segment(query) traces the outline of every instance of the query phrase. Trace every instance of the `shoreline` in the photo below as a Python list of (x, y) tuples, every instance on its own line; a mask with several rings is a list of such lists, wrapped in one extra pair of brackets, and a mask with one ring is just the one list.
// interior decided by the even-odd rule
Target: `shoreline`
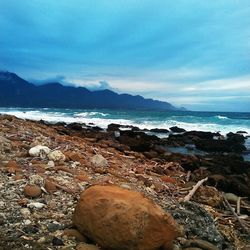
[[(139, 131), (134, 127), (129, 130), (120, 130), (118, 125), (114, 124), (109, 126), (106, 132), (97, 127), (82, 128), (81, 124), (50, 124), (40, 121), (23, 120), (12, 116), (0, 115), (0, 163), (1, 193), (0, 214), (2, 245), (3, 249), (26, 249), (24, 245), (35, 246), (31, 249), (48, 249), (59, 249), (55, 244), (55, 237), (64, 244), (65, 249), (74, 249), (79, 244), (75, 238), (65, 235), (65, 230), (73, 228), (71, 217), (80, 193), (91, 185), (99, 184), (117, 185), (125, 188), (139, 191), (150, 198), (167, 211), (171, 213), (184, 229), (185, 233), (175, 243), (179, 248), (191, 240), (198, 244), (197, 238), (213, 245), (217, 249), (222, 249), (223, 244), (230, 249), (236, 249), (250, 244), (237, 221), (222, 201), (222, 191), (226, 194), (232, 193), (237, 197), (244, 197), (241, 202), (241, 215), (248, 215), (242, 220), (247, 228), (250, 224), (249, 193), (250, 163), (244, 161), (238, 154), (242, 149), (242, 136), (233, 134), (229, 136), (230, 141), (222, 140), (222, 144), (213, 141), (215, 134), (206, 132), (185, 132), (181, 134), (174, 134), (167, 138), (162, 139)], [(182, 146), (191, 141), (200, 148), (208, 150), (216, 147), (217, 153), (209, 152), (207, 156), (187, 155), (169, 152), (162, 146)], [(32, 157), (27, 153), (34, 145), (43, 145), (55, 150), (59, 150), (65, 155), (65, 159), (51, 163), (46, 157)], [(45, 190), (38, 198), (27, 198), (24, 194), (24, 186), (33, 179)], [(180, 202), (197, 182), (207, 177), (208, 181), (189, 203), (185, 204)], [(108, 161), (108, 167), (97, 168), (91, 164), (91, 158), (98, 153)], [(54, 190), (45, 185), (46, 181), (56, 183)], [(30, 213), (28, 218), (23, 212), (25, 208)], [(232, 206), (235, 204), (228, 195), (228, 199)], [(42, 204), (42, 208), (37, 208), (34, 203)], [(207, 227), (210, 231), (203, 230)]]
[[(138, 127), (142, 130), (144, 129), (163, 128), (168, 129), (173, 126), (181, 127), (189, 131), (194, 130), (212, 132), (220, 131), (224, 135), (230, 132), (245, 131), (250, 135), (250, 124), (248, 120), (250, 121), (250, 113), (245, 113), (197, 112), (193, 112), (191, 111), (187, 113), (179, 112), (151, 112), (120, 110), (121, 111), (104, 109), (79, 109), (75, 110), (71, 109), (55, 109), (49, 108), (43, 109), (21, 108), (0, 108), (0, 113), (14, 115), (23, 119), (30, 119), (38, 121), (42, 119), (51, 123), (62, 122), (66, 122), (67, 124), (75, 122), (85, 124), (93, 123), (105, 130), (109, 124), (116, 123), (123, 125)], [(202, 114), (197, 116), (197, 113)]]

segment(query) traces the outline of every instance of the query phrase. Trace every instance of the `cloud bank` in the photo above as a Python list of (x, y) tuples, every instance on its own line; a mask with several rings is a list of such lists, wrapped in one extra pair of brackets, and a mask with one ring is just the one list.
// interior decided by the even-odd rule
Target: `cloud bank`
[(183, 105), (191, 109), (200, 110), (249, 111), (250, 101), (250, 56), (250, 2), (246, 0), (237, 1), (233, 0), (204, 1), (196, 0), (185, 1), (155, 0), (147, 0), (143, 1), (135, 0), (76, 0), (70, 1), (64, 0), (58, 1), (40, 0), (28, 1), (10, 0), (0, 2), (0, 56), (0, 69), (12, 71), (27, 79), (55, 79), (63, 75), (62, 81), (92, 88), (113, 88), (121, 92), (127, 92), (165, 100), (181, 106)]

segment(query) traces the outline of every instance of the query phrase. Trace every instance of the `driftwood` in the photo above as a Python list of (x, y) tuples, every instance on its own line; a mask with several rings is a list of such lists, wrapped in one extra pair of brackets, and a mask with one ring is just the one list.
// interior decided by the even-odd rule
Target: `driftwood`
[(208, 180), (208, 177), (205, 178), (197, 182), (196, 185), (193, 186), (192, 190), (190, 190), (190, 192), (183, 198), (183, 202), (185, 202), (190, 201), (190, 200), (193, 196), (197, 190), (202, 184)]
[(223, 194), (223, 198), (226, 205), (232, 213), (237, 220), (244, 231), (245, 232), (248, 234), (249, 233), (250, 233), (249, 231), (242, 222), (241, 220), (230, 204), (224, 195)]

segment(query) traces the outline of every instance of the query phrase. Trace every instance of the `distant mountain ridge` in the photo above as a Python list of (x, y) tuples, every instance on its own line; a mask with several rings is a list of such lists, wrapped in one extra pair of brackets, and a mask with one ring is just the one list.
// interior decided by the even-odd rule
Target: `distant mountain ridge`
[(118, 94), (110, 90), (91, 91), (83, 87), (79, 87), (65, 86), (57, 82), (37, 86), (21, 78), (14, 73), (8, 72), (0, 72), (0, 107), (19, 107), (42, 108), (46, 107), (51, 108), (105, 108), (118, 109), (167, 110), (171, 111), (186, 110), (183, 108), (177, 108), (167, 102), (150, 99), (146, 99), (138, 95), (134, 96), (129, 94)]

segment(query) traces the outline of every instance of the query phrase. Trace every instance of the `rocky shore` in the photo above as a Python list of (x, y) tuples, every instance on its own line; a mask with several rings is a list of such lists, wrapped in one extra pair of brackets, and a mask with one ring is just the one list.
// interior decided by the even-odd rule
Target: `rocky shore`
[[(69, 124), (48, 124), (43, 121), (38, 122), (18, 119), (12, 116), (0, 115), (0, 249), (82, 249), (133, 249), (121, 243), (119, 248), (112, 240), (122, 238), (121, 232), (126, 232), (128, 225), (116, 214), (116, 210), (103, 207), (94, 207), (89, 218), (96, 219), (94, 212), (105, 215), (105, 223), (120, 230), (107, 232), (98, 226), (98, 221), (93, 225), (86, 235), (77, 222), (75, 208), (79, 207), (80, 194), (86, 190), (90, 193), (89, 203), (95, 200), (98, 194), (88, 191), (94, 186), (114, 187), (125, 195), (124, 204), (133, 208), (133, 200), (138, 199), (137, 207), (141, 199), (143, 204), (153, 204), (150, 210), (154, 218), (161, 218), (160, 211), (164, 211), (177, 231), (173, 235), (173, 245), (158, 244), (161, 249), (213, 250), (222, 249), (250, 249), (250, 163), (243, 159), (242, 154), (246, 149), (244, 145), (245, 139), (244, 133), (230, 133), (225, 137), (217, 133), (194, 131), (187, 132), (183, 129), (174, 126), (170, 131), (155, 129), (150, 131), (132, 127), (126, 127), (111, 123), (105, 131), (95, 125)], [(140, 241), (151, 242), (150, 237), (156, 233), (161, 222), (154, 226), (147, 228), (147, 237), (136, 234), (133, 239), (140, 242), (137, 249), (148, 249)], [(136, 220), (138, 212), (128, 214), (129, 223), (139, 228), (146, 227)], [(125, 198), (135, 191), (150, 201), (145, 201), (141, 198)], [(117, 199), (108, 188), (102, 195), (112, 196), (112, 201)], [(170, 231), (164, 225), (160, 232), (167, 236)], [(166, 137), (160, 138), (156, 135), (166, 133)], [(114, 223), (114, 213), (116, 218)]]

